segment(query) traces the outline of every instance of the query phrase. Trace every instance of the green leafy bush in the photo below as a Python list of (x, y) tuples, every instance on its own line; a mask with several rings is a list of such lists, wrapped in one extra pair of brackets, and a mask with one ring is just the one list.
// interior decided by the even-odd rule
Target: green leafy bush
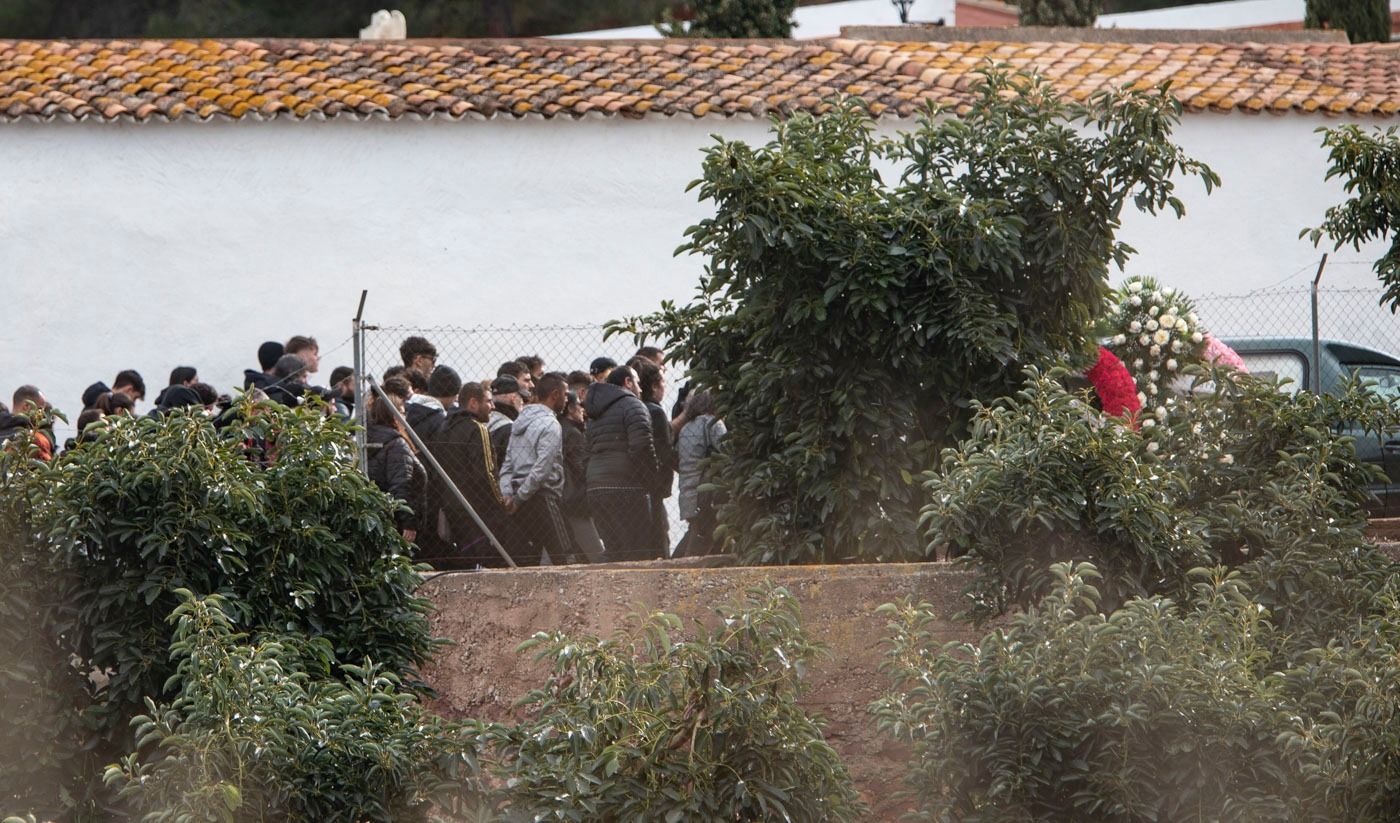
[(46, 820), (91, 809), (93, 800), (81, 778), (93, 768), (85, 751), (91, 734), (81, 712), (92, 700), (93, 683), (73, 664), (60, 629), (62, 618), (56, 611), (53, 593), (64, 584), (65, 570), (44, 546), (34, 541), (28, 527), (32, 508), (40, 502), (45, 466), (18, 448), (0, 448), (0, 688), (5, 696), (0, 701), (0, 810), (30, 810)]
[(797, 603), (785, 589), (752, 589), (741, 603), (715, 609), (720, 624), (713, 629), (698, 628), (695, 640), (675, 641), (679, 618), (653, 612), (632, 631), (607, 640), (540, 633), (523, 646), (552, 666), (550, 681), (525, 699), (531, 718), (517, 727), (497, 726), (490, 732), (507, 786), (508, 819), (593, 821), (766, 820), (854, 821), (862, 808), (843, 763), (822, 737), (821, 725), (796, 706), (805, 667), (821, 650), (802, 633)]
[(715, 38), (790, 38), (794, 27), (793, 16), (798, 0), (689, 0), (687, 4), (691, 17), (685, 21), (678, 20), (671, 10), (666, 10), (663, 22), (656, 27), (664, 35), (670, 37)]
[(1133, 596), (1179, 590), (1188, 570), (1209, 560), (1203, 523), (1172, 505), (1176, 482), (1147, 451), (1138, 433), (1093, 411), (1085, 395), (1072, 393), (1062, 386), (1063, 371), (1031, 372), (1025, 386), (1017, 395), (979, 409), (968, 438), (957, 448), (945, 450), (941, 470), (926, 477), (929, 499), (922, 520), (934, 544), (974, 565), (979, 574), (970, 592), (975, 616), (984, 617), (1032, 602), (1050, 588), (1052, 564), (1072, 560), (1090, 561), (1103, 570), (1101, 588), (1106, 606), (1111, 609)]
[(1299, 767), (1278, 738), (1289, 731), (1281, 681), (1262, 668), (1268, 652), (1258, 641), (1269, 626), (1233, 573), (1194, 572), (1194, 596), (1185, 606), (1163, 598), (1135, 599), (1104, 617), (1092, 565), (1054, 564), (1054, 585), (1041, 604), (1013, 617), (1009, 626), (987, 635), (979, 644), (952, 644), (939, 651), (928, 648), (928, 624), (934, 619), (927, 604), (882, 607), (891, 618), (892, 644), (887, 669), (896, 682), (896, 694), (874, 706), (880, 725), (915, 747), (910, 782), (921, 820), (991, 821), (1046, 820), (1148, 821), (1207, 820), (1270, 821), (1307, 819), (1311, 797)]
[(81, 800), (96, 789), (101, 768), (134, 748), (128, 721), (180, 685), (170, 653), (172, 626), (166, 618), (180, 603), (179, 590), (220, 595), (231, 621), (243, 631), (317, 637), (325, 653), (312, 661), (281, 661), (330, 681), (370, 662), (418, 689), (415, 669), (435, 649), (425, 617), (430, 605), (414, 593), (421, 580), (393, 523), (394, 503), (356, 469), (349, 427), (313, 410), (249, 404), (241, 409), (243, 423), (220, 431), (200, 414), (175, 413), (159, 418), (108, 418), (100, 435), (48, 465), (32, 463), (0, 473), (0, 497), (6, 501), (5, 546), (15, 576), (2, 582), (21, 621), (3, 628), (25, 633), (25, 644), (11, 645), (17, 659), (3, 661), (6, 675), (34, 684), (33, 699), (57, 701), (56, 744), (81, 735), (76, 791), (63, 781), (20, 781), (58, 756), (64, 745), (1, 778), (7, 796), (27, 796), (33, 809), (100, 805), (109, 799)]
[(858, 102), (847, 101), (820, 118), (800, 114), (774, 125), (772, 142), (760, 147), (720, 140), (706, 152), (699, 196), (715, 205), (715, 215), (690, 228), (681, 251), (707, 257), (696, 301), (611, 325), (613, 330), (666, 339), (673, 357), (688, 363), (695, 380), (713, 390), (730, 431), (727, 450), (715, 459), (716, 483), (728, 502), (719, 511), (720, 533), (747, 562), (775, 563), (922, 559), (916, 526), (920, 502), (915, 478), (968, 422), (970, 401), (1013, 391), (1021, 365), (1058, 362), (1066, 353), (1089, 352), (1086, 330), (1105, 302), (1109, 264), (1124, 262), (1132, 250), (1115, 239), (1123, 207), (1183, 212), (1171, 178), (1180, 173), (1201, 177), (1208, 189), (1219, 181), (1208, 168), (1190, 159), (1169, 139), (1180, 107), (1164, 92), (1103, 94), (1084, 104), (1063, 101), (1039, 78), (991, 70), (978, 84), (971, 107), (957, 118), (931, 114), (912, 132), (888, 140), (875, 134), (873, 121)]
[(1390, 245), (1373, 266), (1384, 289), (1381, 302), (1390, 306), (1392, 313), (1400, 309), (1400, 204), (1400, 141), (1395, 128), (1367, 130), (1351, 123), (1324, 130), (1323, 146), (1329, 150), (1329, 167), (1326, 179), (1340, 178), (1349, 199), (1326, 210), (1321, 227), (1302, 230), (1317, 245), (1325, 236), (1334, 242), (1336, 249), (1349, 244), (1359, 250), (1361, 244), (1376, 240), (1387, 241)]
[(1307, 0), (1304, 24), (1306, 28), (1324, 28), (1345, 30), (1351, 43), (1372, 42), (1389, 42), (1391, 38), (1391, 9), (1387, 0)]
[(1019, 25), (1024, 26), (1046, 26), (1093, 27), (1102, 6), (1101, 0), (1019, 0)]
[[(1194, 370), (1198, 380), (1213, 378), (1207, 389), (1178, 398), (1169, 417), (1143, 419), (1140, 433), (1094, 411), (1086, 398), (1062, 386), (1063, 372), (1031, 372), (1021, 393), (978, 409), (969, 437), (956, 448), (945, 450), (941, 467), (925, 476), (929, 502), (922, 517), (933, 550), (943, 546), (979, 571), (971, 591), (975, 616), (983, 617), (1033, 602), (1048, 589), (1050, 564), (1071, 560), (1091, 561), (1101, 570), (1104, 607), (1111, 611), (1131, 596), (1184, 593), (1189, 569), (1202, 565), (1238, 565), (1251, 558), (1263, 558), (1259, 582), (1284, 627), (1292, 626), (1299, 607), (1282, 587), (1289, 578), (1268, 572), (1280, 558), (1296, 563), (1295, 553), (1345, 565), (1363, 544), (1369, 484), (1381, 478), (1377, 467), (1359, 462), (1349, 431), (1384, 431), (1400, 425), (1400, 411), (1353, 382), (1341, 395), (1284, 394), (1276, 383), (1230, 372)], [(1345, 610), (1345, 596), (1333, 605)]]
[[(173, 679), (180, 691), (167, 706), (147, 698), (148, 714), (133, 720), (143, 755), (133, 755), (107, 770), (106, 779), (145, 821), (220, 820), (394, 821), (427, 820), (432, 801), (444, 808), (469, 804), (480, 795), (473, 729), (429, 716), (396, 675), (370, 660), (361, 665), (344, 664), (344, 680), (325, 677), (335, 654), (329, 641), (304, 635), (274, 634), (254, 638), (234, 631), (224, 599), (214, 595), (202, 598), (182, 589), (174, 593), (182, 600), (171, 618), (176, 625), (171, 651), (178, 663)], [(301, 668), (304, 661), (320, 661), (318, 669)]]

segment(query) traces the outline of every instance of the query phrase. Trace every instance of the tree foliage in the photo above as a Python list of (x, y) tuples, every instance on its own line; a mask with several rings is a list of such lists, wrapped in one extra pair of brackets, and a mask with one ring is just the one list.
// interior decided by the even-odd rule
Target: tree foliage
[[(340, 679), (371, 662), (417, 688), (415, 669), (434, 649), (426, 618), (428, 603), (414, 593), (420, 581), (393, 521), (395, 504), (357, 470), (348, 426), (318, 411), (247, 403), (241, 411), (244, 422), (219, 431), (203, 415), (180, 412), (158, 418), (107, 418), (99, 435), (48, 465), (30, 461), (0, 474), (0, 498), (6, 499), (6, 562), (19, 572), (7, 594), (31, 639), (6, 666), (7, 675), (66, 707), (66, 721), (53, 723), (61, 744), (77, 722), (83, 757), (67, 763), (73, 781), (90, 788), (102, 766), (133, 748), (129, 721), (180, 681), (170, 655), (172, 625), (167, 619), (185, 590), (220, 596), (230, 619), (242, 630), (317, 637), (317, 658), (303, 665), (328, 680)], [(58, 755), (38, 736), (5, 755), (35, 768)], [(0, 774), (3, 797), (26, 793), (25, 767)], [(72, 805), (87, 802), (69, 792), (70, 800), (50, 794), (48, 802)], [(45, 782), (46, 791), (56, 794), (66, 781)]]
[(1388, 0), (1307, 0), (1304, 23), (1306, 28), (1321, 28), (1345, 30), (1351, 43), (1372, 42), (1389, 42), (1391, 33), (1391, 10)]
[(279, 633), (252, 638), (234, 630), (225, 599), (215, 595), (200, 598), (180, 589), (181, 602), (170, 618), (176, 627), (170, 653), (178, 661), (173, 680), (180, 689), (168, 705), (147, 697), (148, 714), (134, 718), (139, 748), (149, 755), (132, 755), (107, 770), (105, 778), (147, 823), (190, 820), (427, 821), (431, 802), (444, 809), (474, 804), (481, 797), (474, 728), (431, 717), (395, 674), (369, 659), (361, 665), (345, 664), (345, 679), (326, 677), (335, 657), (330, 643), (323, 638)]
[(1100, 12), (1102, 4), (1101, 0), (1019, 0), (1019, 25), (1024, 26), (1077, 27), (1093, 27)]
[(584, 821), (603, 820), (804, 820), (843, 821), (856, 819), (862, 808), (843, 763), (823, 738), (821, 725), (796, 705), (806, 667), (822, 649), (803, 634), (797, 602), (784, 588), (752, 588), (741, 602), (716, 608), (716, 628), (695, 627), (695, 639), (676, 641), (681, 622), (675, 616), (655, 612), (609, 640), (540, 633), (523, 646), (553, 668), (549, 681), (522, 701), (532, 716), (518, 727), (497, 727), (491, 734), (507, 785), (508, 819)]
[(665, 13), (664, 22), (657, 26), (660, 31), (668, 37), (717, 38), (790, 38), (794, 27), (793, 16), (798, 0), (688, 0), (685, 10), (689, 12), (689, 18), (683, 21), (669, 10)]
[(1021, 366), (1089, 350), (1085, 332), (1105, 300), (1109, 264), (1122, 264), (1133, 250), (1115, 239), (1123, 207), (1183, 212), (1171, 178), (1179, 173), (1199, 176), (1209, 189), (1218, 178), (1169, 141), (1180, 107), (1162, 91), (1098, 95), (1086, 104), (1061, 101), (1041, 79), (989, 70), (976, 88), (974, 103), (957, 119), (932, 113), (913, 131), (889, 140), (875, 135), (872, 120), (857, 101), (846, 101), (822, 117), (801, 114), (773, 126), (773, 141), (762, 147), (720, 140), (706, 152), (698, 193), (715, 206), (715, 215), (690, 228), (680, 252), (704, 255), (708, 262), (694, 303), (613, 324), (613, 330), (669, 339), (674, 358), (688, 363), (696, 380), (714, 391), (730, 430), (728, 450), (716, 460), (717, 483), (730, 501), (720, 510), (721, 532), (746, 560), (770, 563), (905, 559), (924, 556), (915, 532), (919, 500), (914, 478), (967, 422), (971, 399), (1006, 394)]
[(1384, 289), (1381, 299), (1393, 312), (1400, 311), (1400, 218), (1400, 139), (1395, 128), (1366, 130), (1352, 123), (1324, 130), (1323, 144), (1329, 151), (1328, 180), (1340, 177), (1348, 197), (1346, 201), (1327, 210), (1321, 227), (1302, 231), (1317, 245), (1325, 235), (1338, 248), (1348, 244), (1358, 249), (1364, 242), (1388, 241), (1389, 245), (1374, 266)]
[[(978, 410), (969, 438), (943, 453), (941, 468), (926, 475), (924, 522), (931, 544), (962, 556), (979, 571), (971, 592), (974, 614), (983, 617), (1033, 603), (1049, 588), (1049, 567), (1055, 562), (1090, 561), (1100, 569), (1102, 601), (1110, 611), (1130, 597), (1158, 594), (1181, 596), (1188, 588), (1187, 570), (1204, 565), (1236, 566), (1252, 558), (1271, 564), (1306, 556), (1337, 561), (1364, 543), (1368, 486), (1383, 479), (1378, 467), (1358, 461), (1353, 436), (1368, 431), (1371, 437), (1400, 425), (1400, 411), (1353, 381), (1341, 395), (1286, 394), (1274, 381), (1194, 368), (1199, 390), (1181, 396), (1163, 422), (1146, 417), (1139, 432), (1091, 411), (1087, 397), (1066, 390), (1058, 373), (1031, 373), (1020, 393)], [(1300, 607), (1288, 602), (1298, 591), (1278, 592), (1274, 604), (1285, 626), (1292, 625)], [(1328, 586), (1309, 588), (1320, 599)]]
[[(355, 37), (376, 10), (386, 7), (384, 0), (340, 0), (334, 3), (288, 3), (281, 0), (105, 0), (99, 4), (73, 0), (0, 0), (0, 36), (25, 38), (196, 37)], [(675, 0), (518, 0), (398, 0), (389, 6), (405, 12), (410, 37), (534, 36), (647, 24), (658, 19)]]

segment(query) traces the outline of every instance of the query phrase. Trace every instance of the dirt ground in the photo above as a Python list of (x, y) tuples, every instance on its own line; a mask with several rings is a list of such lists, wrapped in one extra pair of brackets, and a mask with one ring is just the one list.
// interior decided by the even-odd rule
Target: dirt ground
[(941, 563), (750, 568), (746, 567), (705, 568), (678, 562), (441, 574), (428, 582), (424, 592), (438, 605), (433, 627), (435, 634), (454, 641), (424, 674), (440, 695), (434, 708), (446, 717), (503, 720), (513, 717), (512, 704), (543, 679), (545, 669), (514, 650), (535, 631), (561, 630), (604, 636), (624, 625), (630, 613), (660, 608), (685, 619), (709, 617), (711, 606), (733, 598), (750, 585), (770, 581), (789, 588), (801, 603), (803, 624), (810, 636), (826, 644), (832, 655), (811, 668), (804, 705), (827, 719), (827, 738), (842, 755), (872, 811), (869, 820), (896, 820), (904, 808), (892, 796), (901, 789), (908, 752), (878, 732), (866, 707), (889, 688), (879, 669), (884, 650), (885, 624), (873, 611), (881, 604), (907, 597), (933, 604), (937, 615), (949, 618), (939, 633), (942, 640), (973, 640), (981, 634), (951, 617), (962, 608), (960, 594), (967, 577)]

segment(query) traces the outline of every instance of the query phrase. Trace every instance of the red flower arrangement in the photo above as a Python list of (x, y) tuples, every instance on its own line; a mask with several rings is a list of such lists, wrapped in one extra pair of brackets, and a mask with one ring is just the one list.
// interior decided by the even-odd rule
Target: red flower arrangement
[(1105, 414), (1135, 420), (1142, 406), (1138, 396), (1136, 381), (1121, 360), (1107, 349), (1101, 346), (1097, 362), (1084, 374), (1095, 390)]

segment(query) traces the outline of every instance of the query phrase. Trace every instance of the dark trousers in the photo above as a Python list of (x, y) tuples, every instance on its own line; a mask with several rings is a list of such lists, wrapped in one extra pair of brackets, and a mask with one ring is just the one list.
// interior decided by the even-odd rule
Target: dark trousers
[(605, 548), (607, 561), (642, 560), (655, 559), (664, 555), (654, 545), (654, 528), (650, 496), (642, 489), (607, 488), (589, 490), (587, 495), (594, 522)]
[(664, 498), (654, 494), (651, 498), (651, 517), (650, 538), (647, 548), (659, 552), (659, 556), (663, 558), (669, 556), (670, 543), (669, 520)]
[(547, 552), (555, 564), (567, 562), (565, 558), (573, 553), (573, 543), (570, 530), (563, 516), (559, 497), (541, 489), (521, 504), (511, 519), (512, 540), (505, 546), (519, 566), (539, 566), (543, 552)]

